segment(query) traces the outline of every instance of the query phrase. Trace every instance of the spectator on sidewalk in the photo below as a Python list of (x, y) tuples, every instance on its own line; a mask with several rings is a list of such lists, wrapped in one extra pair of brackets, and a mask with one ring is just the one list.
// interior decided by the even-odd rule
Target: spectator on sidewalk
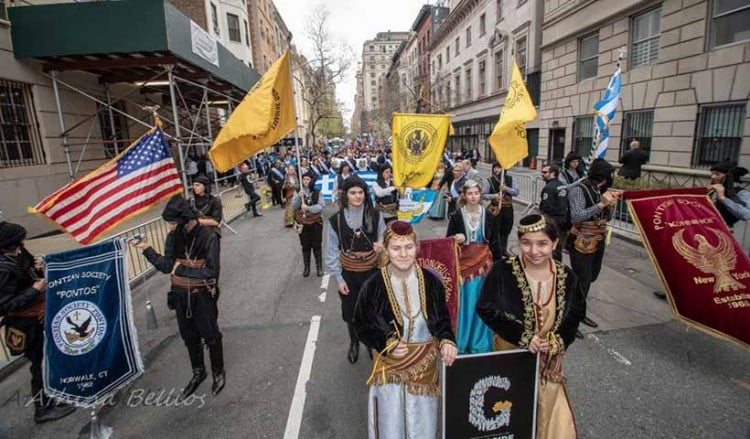
[(648, 154), (642, 149), (639, 140), (633, 139), (630, 143), (630, 150), (626, 152), (620, 157), (619, 162), (622, 166), (617, 174), (628, 180), (635, 180), (641, 177), (641, 168), (648, 160)]
[(542, 167), (541, 174), (542, 178), (546, 183), (541, 192), (541, 200), (539, 206), (540, 212), (553, 220), (559, 232), (559, 239), (561, 244), (556, 246), (553, 253), (553, 257), (557, 262), (562, 262), (562, 249), (563, 245), (566, 241), (568, 233), (570, 229), (570, 212), (568, 204), (567, 193), (567, 189), (559, 189), (563, 184), (558, 178), (558, 168), (553, 165), (546, 165)]

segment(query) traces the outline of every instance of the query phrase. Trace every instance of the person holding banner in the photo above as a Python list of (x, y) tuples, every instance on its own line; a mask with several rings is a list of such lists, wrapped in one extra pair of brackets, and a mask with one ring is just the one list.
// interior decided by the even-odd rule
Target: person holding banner
[(362, 285), (354, 316), (354, 325), (358, 336), (372, 353), (374, 362), (371, 376), (366, 383), (370, 386), (368, 402), (368, 430), (370, 438), (437, 438), (439, 397), (440, 393), (438, 357), (449, 367), (455, 359), (457, 350), (446, 303), (445, 291), (441, 279), (428, 270), (417, 265), (418, 239), (412, 226), (404, 221), (392, 221), (385, 232), (384, 245), (389, 263)]
[(373, 184), (372, 188), (375, 194), (375, 208), (380, 211), (386, 225), (390, 222), (397, 219), (399, 204), (399, 189), (393, 185), (392, 172), (392, 165), (384, 164), (379, 167), (377, 179)]
[[(603, 159), (595, 159), (590, 165), (588, 177), (578, 185), (569, 189), (568, 198), (572, 226), (566, 243), (572, 268), (579, 280), (584, 300), (588, 297), (591, 284), (596, 281), (601, 269), (605, 247), (605, 239), (607, 232), (607, 223), (612, 215), (612, 208), (617, 202), (619, 198), (619, 193), (607, 190), (612, 183), (614, 167)], [(586, 315), (581, 321), (588, 326), (596, 328), (598, 324)]]
[(365, 280), (376, 271), (382, 246), (385, 224), (381, 214), (373, 207), (367, 184), (358, 175), (352, 175), (346, 179), (341, 187), (342, 192), (341, 209), (328, 219), (330, 225), (326, 237), (326, 264), (328, 271), (336, 280), (342, 307), (342, 318), (347, 323), (350, 339), (350, 345), (347, 357), (350, 363), (357, 363), (359, 352), (359, 341), (353, 326), (353, 316), (360, 289)]
[(575, 438), (577, 434), (573, 412), (567, 396), (566, 382), (562, 367), (565, 351), (574, 341), (579, 323), (585, 314), (585, 304), (577, 277), (570, 268), (552, 258), (554, 250), (559, 244), (557, 225), (538, 214), (532, 214), (520, 219), (518, 229), (518, 236), (521, 255), (507, 258), (495, 263), (489, 272), (475, 310), (482, 320), (495, 333), (494, 350), (507, 350), (525, 348), (534, 354), (539, 353), (539, 368), (540, 378), (538, 391), (536, 437), (540, 439)]
[(44, 351), (44, 325), (46, 281), (44, 277), (42, 261), (33, 257), (23, 244), (27, 233), (23, 226), (7, 222), (0, 222), (0, 317), (3, 317), (2, 324), (5, 328), (5, 343), (12, 355), (23, 355), (30, 361), (31, 385), (31, 396), (34, 402), (34, 422), (41, 423), (56, 420), (67, 416), (75, 411), (74, 407), (53, 402), (44, 392), (42, 367)]
[(299, 235), (303, 256), (303, 276), (308, 277), (310, 273), (311, 253), (315, 256), (317, 272), (316, 273), (318, 277), (323, 276), (322, 242), (323, 224), (321, 213), (325, 206), (323, 198), (319, 190), (315, 189), (316, 174), (310, 171), (302, 177), (302, 187), (301, 191), (295, 194), (292, 203), (295, 214), (295, 222), (302, 226)]
[(171, 275), (171, 288), (168, 297), (168, 307), (175, 310), (180, 334), (186, 344), (193, 373), (192, 377), (181, 393), (183, 398), (190, 396), (207, 377), (204, 359), (203, 342), (208, 346), (213, 376), (212, 394), (217, 396), (225, 386), (225, 377), (222, 338), (217, 321), (217, 305), (212, 295), (220, 270), (220, 258), (219, 239), (215, 233), (198, 222), (198, 214), (181, 195), (174, 195), (168, 202), (163, 211), (162, 218), (169, 224), (170, 230), (165, 239), (164, 255), (159, 254), (149, 243), (145, 236), (139, 240), (131, 240), (131, 245), (143, 250), (144, 257), (160, 272)]
[(466, 180), (461, 191), (466, 204), (450, 216), (446, 237), (453, 237), (461, 247), (459, 264), (463, 280), (459, 295), (458, 319), (456, 332), (458, 349), (461, 354), (485, 353), (492, 351), (492, 331), (476, 316), (475, 307), (487, 272), (494, 262), (503, 256), (498, 240), (493, 217), (481, 204), (482, 185), (474, 180)]
[(709, 193), (715, 205), (728, 227), (731, 228), (739, 221), (746, 221), (750, 219), (750, 192), (739, 185), (742, 177), (748, 173), (747, 169), (743, 167), (738, 167), (734, 162), (728, 161), (724, 161), (718, 163), (711, 167), (711, 177), (709, 189)]

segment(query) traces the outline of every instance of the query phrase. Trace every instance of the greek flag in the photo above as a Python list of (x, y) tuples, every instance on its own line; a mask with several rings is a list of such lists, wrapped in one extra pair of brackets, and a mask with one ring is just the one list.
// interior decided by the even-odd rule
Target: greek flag
[[(334, 201), (334, 195), (333, 190), (338, 177), (334, 172), (330, 174), (325, 174), (315, 182), (315, 188), (321, 191), (321, 194), (326, 202), (330, 202)], [(368, 186), (372, 193), (372, 184), (377, 180), (377, 172), (355, 172)]]
[(593, 108), (596, 109), (594, 145), (589, 162), (596, 158), (604, 158), (607, 150), (609, 138), (609, 125), (615, 116), (617, 107), (620, 97), (622, 84), (621, 77), (621, 69), (619, 65), (610, 80), (603, 99), (596, 103)]

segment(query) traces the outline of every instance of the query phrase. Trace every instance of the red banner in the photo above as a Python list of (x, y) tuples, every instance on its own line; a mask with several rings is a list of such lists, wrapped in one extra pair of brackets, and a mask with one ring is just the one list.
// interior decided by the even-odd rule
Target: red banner
[(668, 293), (673, 312), (676, 317), (712, 334), (738, 342), (750, 348), (750, 259), (735, 239), (708, 197), (705, 188), (636, 191), (625, 191), (625, 195), (632, 216), (644, 239), (647, 249)]
[(420, 240), (420, 245), (419, 254), (417, 260), (418, 264), (436, 274), (443, 282), (446, 292), (446, 301), (452, 324), (453, 329), (455, 332), (457, 322), (458, 300), (460, 276), (459, 277), (458, 255), (455, 238), (435, 238), (431, 239)]

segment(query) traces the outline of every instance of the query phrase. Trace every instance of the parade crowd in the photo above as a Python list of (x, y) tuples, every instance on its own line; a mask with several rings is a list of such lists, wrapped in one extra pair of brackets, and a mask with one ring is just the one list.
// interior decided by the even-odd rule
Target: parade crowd
[[(582, 157), (571, 151), (561, 164), (543, 165), (540, 212), (514, 220), (513, 198), (519, 195), (518, 183), (495, 162), (487, 179), (476, 170), (478, 152), (445, 153), (429, 187), (438, 193), (426, 217), (433, 221), (447, 220), (445, 236), (453, 238), (459, 248), (460, 287), (457, 324), (454, 332), (448, 312), (444, 284), (435, 274), (417, 265), (419, 239), (412, 225), (397, 219), (401, 191), (394, 186), (392, 156), (384, 149), (352, 145), (336, 152), (326, 147), (315, 152), (279, 154), (261, 153), (240, 165), (234, 173), (247, 199), (247, 213), (261, 218), (259, 180), (270, 189), (271, 205), (284, 210), (283, 225), (299, 234), (304, 278), (311, 275), (313, 258), (316, 277), (328, 272), (335, 283), (350, 342), (345, 354), (348, 362), (358, 363), (362, 344), (376, 372), (369, 378), (369, 437), (374, 438), (437, 438), (440, 385), (439, 360), (449, 367), (458, 355), (522, 348), (540, 356), (536, 437), (541, 438), (577, 438), (574, 414), (565, 389), (564, 359), (567, 348), (581, 335), (578, 323), (598, 327), (586, 312), (586, 299), (601, 270), (609, 221), (621, 193), (611, 189), (615, 168), (605, 160), (596, 159), (584, 170)], [(222, 391), (226, 380), (221, 332), (217, 322), (220, 291), (221, 199), (211, 194), (211, 170), (203, 166), (204, 172), (191, 175), (192, 199), (175, 194), (161, 213), (170, 228), (160, 255), (145, 237), (131, 241), (157, 270), (170, 276), (169, 308), (175, 310), (180, 334), (186, 346), (192, 374), (181, 396), (190, 396), (208, 376), (203, 352), (208, 350), (214, 397)], [(73, 408), (47, 400), (42, 389), (43, 304), (46, 285), (39, 262), (24, 248), (25, 228), (5, 221), (0, 224), (0, 312), (6, 324), (24, 334), (26, 343), (22, 352), (31, 362), (32, 394), (38, 395), (34, 419), (41, 423), (71, 414)], [(712, 168), (712, 186), (717, 204), (728, 223), (750, 218), (747, 191), (733, 185), (747, 171), (726, 162)], [(335, 172), (333, 214), (324, 217), (326, 202), (314, 182)], [(637, 179), (644, 161), (638, 152), (627, 157), (620, 175)], [(374, 171), (378, 176), (371, 188), (357, 173)], [(518, 254), (509, 251), (508, 241), (515, 226)], [(570, 266), (563, 264), (563, 249), (569, 254)]]

